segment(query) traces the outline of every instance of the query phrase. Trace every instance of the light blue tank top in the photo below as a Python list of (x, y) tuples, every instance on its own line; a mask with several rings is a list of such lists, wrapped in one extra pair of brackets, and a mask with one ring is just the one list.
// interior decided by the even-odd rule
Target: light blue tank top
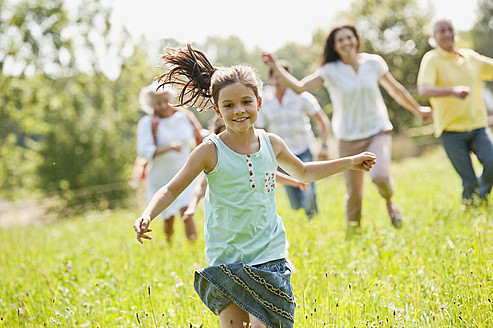
[(256, 129), (260, 144), (260, 150), (254, 154), (246, 155), (238, 154), (225, 145), (217, 135), (213, 134), (206, 138), (215, 144), (218, 157), (218, 161), (214, 170), (207, 174), (208, 185), (204, 203), (205, 227), (206, 260), (209, 265), (213, 265), (243, 262), (249, 265), (255, 265), (278, 259), (286, 258), (288, 254), (285, 228), (282, 219), (276, 214), (275, 185), (277, 163), (273, 149), (267, 134), (264, 130)]

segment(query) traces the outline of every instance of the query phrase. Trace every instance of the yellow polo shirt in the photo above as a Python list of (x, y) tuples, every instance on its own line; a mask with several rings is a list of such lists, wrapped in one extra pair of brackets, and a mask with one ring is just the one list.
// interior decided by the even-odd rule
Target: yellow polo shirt
[(461, 55), (457, 58), (451, 53), (438, 47), (426, 53), (422, 59), (418, 75), (417, 84), (428, 84), (438, 86), (450, 87), (455, 86), (468, 86), (471, 90), (469, 95), (463, 99), (451, 96), (433, 97), (430, 98), (430, 103), (433, 109), (434, 120), (435, 136), (440, 136), (443, 131), (457, 131), (464, 132), (487, 126), (487, 112), (481, 94), (482, 80), (493, 80), (493, 59), (481, 55), (470, 49), (460, 49), (456, 51)]

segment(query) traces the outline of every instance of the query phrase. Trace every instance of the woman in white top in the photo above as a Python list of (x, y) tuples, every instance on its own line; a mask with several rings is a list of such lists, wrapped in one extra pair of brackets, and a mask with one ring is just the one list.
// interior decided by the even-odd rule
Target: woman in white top
[[(380, 85), (402, 106), (424, 120), (431, 118), (430, 108), (420, 106), (390, 72), (383, 58), (377, 55), (360, 52), (360, 39), (355, 25), (346, 24), (333, 28), (326, 40), (322, 65), (317, 71), (299, 81), (287, 72), (271, 53), (264, 53), (262, 57), (265, 64), (275, 71), (285, 84), (297, 93), (314, 90), (324, 85), (330, 94), (333, 107), (332, 130), (339, 143), (340, 156), (355, 154), (364, 149), (375, 153), (378, 159), (377, 163), (370, 172), (370, 176), (384, 199), (392, 224), (397, 228), (402, 227), (402, 216), (392, 201), (393, 190), (389, 170), (391, 159), (391, 134), (392, 126), (379, 86)], [(349, 228), (360, 226), (364, 171), (346, 171), (345, 176), (347, 189), (346, 204), (346, 214)]]
[[(174, 97), (173, 89), (168, 86), (159, 88), (156, 82), (142, 89), (139, 96), (142, 109), (148, 114), (139, 120), (137, 130), (137, 152), (139, 156), (148, 160), (150, 167), (146, 180), (146, 197), (148, 201), (152, 198), (156, 191), (169, 182), (174, 175), (183, 167), (196, 142), (195, 134), (200, 124), (191, 111), (174, 108), (170, 103)], [(193, 216), (184, 218), (183, 214), (187, 209), (193, 193), (193, 183), (166, 209), (159, 216), (164, 222), (164, 231), (168, 241), (173, 234), (174, 219), (176, 215), (180, 214), (184, 220), (186, 237), (191, 240), (196, 239), (197, 234)]]

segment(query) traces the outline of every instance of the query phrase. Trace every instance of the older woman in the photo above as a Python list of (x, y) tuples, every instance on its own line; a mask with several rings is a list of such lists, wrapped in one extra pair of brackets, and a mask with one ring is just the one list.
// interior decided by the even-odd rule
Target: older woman
[[(377, 163), (369, 173), (380, 194), (385, 200), (392, 225), (397, 228), (402, 227), (403, 217), (392, 200), (393, 190), (389, 171), (391, 159), (391, 134), (392, 126), (379, 88), (379, 84), (402, 106), (424, 120), (430, 117), (429, 109), (421, 107), (392, 75), (382, 57), (377, 55), (360, 52), (360, 41), (356, 26), (347, 24), (333, 28), (327, 37), (321, 66), (317, 71), (301, 80), (297, 79), (284, 70), (275, 57), (267, 52), (263, 54), (263, 61), (279, 75), (284, 83), (297, 93), (313, 90), (325, 85), (330, 95), (333, 107), (332, 130), (334, 135), (339, 141), (340, 156), (352, 155), (364, 150), (376, 153)], [(359, 227), (361, 218), (364, 172), (354, 171), (345, 171), (345, 177), (347, 189), (346, 204), (346, 212), (348, 227)]]
[[(191, 112), (173, 107), (170, 103), (174, 97), (173, 89), (169, 87), (157, 89), (157, 84), (153, 83), (141, 90), (139, 98), (142, 109), (148, 114), (139, 120), (137, 130), (137, 150), (138, 156), (145, 158), (152, 164), (146, 179), (146, 197), (149, 201), (157, 190), (169, 182), (174, 175), (183, 167), (196, 141), (194, 135), (197, 131), (200, 124)], [(164, 221), (164, 231), (168, 240), (173, 234), (174, 217), (178, 214), (183, 215), (187, 208), (193, 194), (193, 185), (190, 185), (168, 208), (158, 216)], [(184, 221), (187, 239), (196, 239), (197, 234), (193, 217), (188, 216)]]

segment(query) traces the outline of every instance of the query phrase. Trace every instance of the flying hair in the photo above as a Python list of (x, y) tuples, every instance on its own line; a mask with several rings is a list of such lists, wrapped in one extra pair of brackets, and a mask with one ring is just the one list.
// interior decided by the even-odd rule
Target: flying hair
[[(203, 52), (193, 49), (189, 43), (186, 48), (179, 49), (173, 48), (166, 48), (164, 53), (161, 58), (163, 62), (162, 66), (167, 72), (158, 77), (159, 88), (169, 85), (176, 86), (181, 90), (178, 96), (178, 102), (177, 106), (194, 107), (200, 110), (208, 109), (212, 107), (211, 99), (212, 95), (210, 91), (212, 75), (216, 72), (217, 68), (213, 67)], [(184, 81), (183, 77), (187, 78)]]
[(225, 87), (232, 84), (242, 84), (252, 90), (258, 100), (261, 96), (263, 84), (257, 72), (250, 66), (241, 64), (228, 67), (214, 67), (202, 52), (194, 49), (188, 44), (186, 48), (181, 49), (167, 48), (164, 54), (161, 58), (164, 60), (162, 68), (166, 69), (166, 73), (158, 77), (159, 87), (163, 87), (167, 85), (177, 86), (181, 90), (178, 96), (179, 106), (194, 107), (200, 111), (208, 109), (216, 105), (219, 99), (219, 93)]

